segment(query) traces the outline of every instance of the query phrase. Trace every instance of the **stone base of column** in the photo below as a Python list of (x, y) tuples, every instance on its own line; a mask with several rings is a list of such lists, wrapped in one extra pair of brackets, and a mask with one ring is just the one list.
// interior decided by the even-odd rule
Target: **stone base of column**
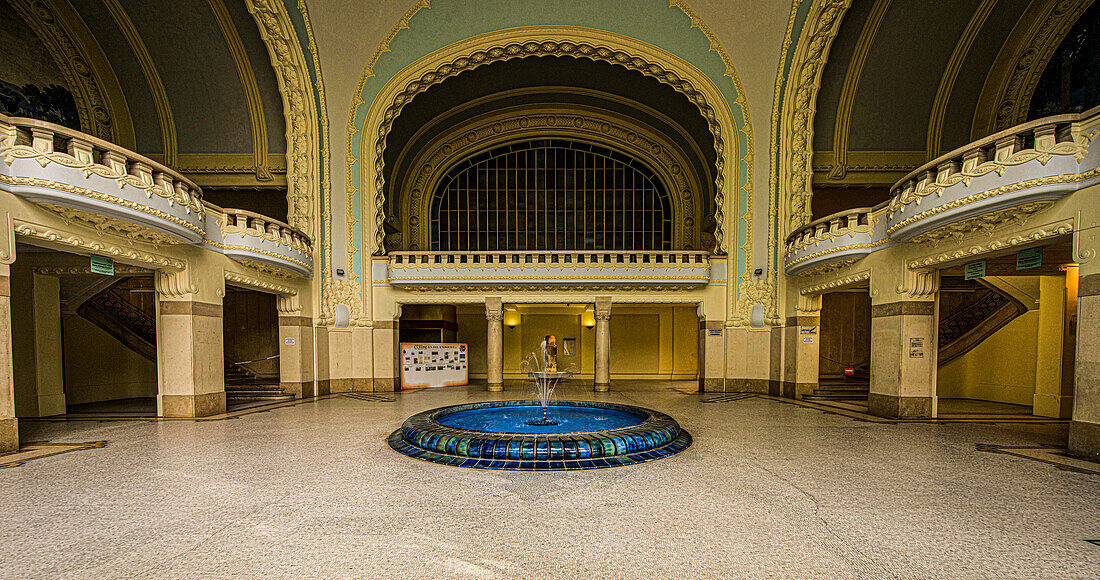
[(932, 397), (901, 397), (872, 393), (868, 394), (868, 412), (873, 415), (886, 418), (905, 419), (927, 419), (932, 417)]
[(488, 383), (487, 386), (487, 391), (492, 392), (500, 392), (504, 391), (504, 384), (498, 384)]
[(594, 391), (599, 392), (610, 392), (610, 383), (606, 384), (594, 383)]
[(818, 388), (818, 383), (805, 383), (785, 381), (776, 381), (776, 387), (779, 391), (775, 394), (784, 398), (795, 399), (800, 399), (803, 394), (811, 394), (815, 388)]
[(1049, 395), (1037, 394), (1033, 396), (1033, 413), (1037, 416), (1056, 418), (1071, 418), (1073, 406), (1073, 397), (1061, 395)]
[(0, 419), (0, 453), (4, 452), (17, 451), (19, 447), (18, 431), (16, 418), (11, 418), (7, 419)]
[(332, 391), (331, 388), (331, 379), (321, 379), (317, 381), (316, 380), (317, 396), (329, 395)]
[(315, 396), (314, 389), (314, 384), (312, 381), (300, 382), (281, 381), (280, 386), (286, 394), (301, 398), (307, 398)]
[(224, 391), (197, 395), (158, 395), (163, 417), (184, 417), (189, 418), (210, 416), (226, 412), (226, 396)]
[(1100, 424), (1090, 423), (1078, 421), (1071, 421), (1069, 429), (1068, 445), (1069, 449), (1072, 454), (1093, 459), (1100, 459)]
[(334, 393), (357, 392), (367, 392), (384, 391), (388, 389), (380, 389), (379, 386), (382, 381), (389, 380), (389, 387), (388, 391), (393, 391), (393, 379), (353, 378), (344, 378), (342, 379), (330, 379), (326, 381), (318, 381), (328, 383), (319, 389), (327, 391), (325, 394)]

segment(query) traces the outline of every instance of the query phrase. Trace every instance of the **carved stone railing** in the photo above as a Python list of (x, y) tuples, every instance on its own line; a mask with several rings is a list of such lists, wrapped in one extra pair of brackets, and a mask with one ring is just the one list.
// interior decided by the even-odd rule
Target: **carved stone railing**
[(1090, 142), (1095, 136), (1096, 117), (1100, 114), (1100, 107), (1083, 113), (1052, 116), (1025, 123), (979, 140), (944, 155), (916, 169), (892, 187), (886, 232), (893, 240), (905, 241), (956, 222), (1027, 204), (1051, 203), (1072, 192), (1100, 182), (1100, 154), (1089, 149)]
[(788, 275), (792, 275), (816, 266), (844, 259), (858, 259), (872, 252), (881, 243), (876, 243), (876, 239), (883, 240), (884, 236), (881, 217), (883, 212), (864, 207), (839, 212), (812, 222), (792, 233), (786, 240), (785, 268)]
[(313, 243), (307, 235), (278, 220), (243, 210), (223, 210), (202, 200), (202, 188), (172, 169), (105, 141), (62, 126), (37, 120), (0, 115), (0, 188), (57, 213), (67, 219), (93, 227), (104, 233), (155, 244), (198, 243), (240, 262), (275, 275), (311, 277), (313, 268)]
[(785, 273), (792, 275), (830, 264), (857, 260), (870, 253), (900, 242), (922, 243), (943, 238), (959, 238), (975, 230), (987, 231), (1001, 223), (1019, 219), (1050, 207), (1059, 199), (1075, 191), (1100, 183), (1100, 148), (1089, 146), (1100, 128), (1100, 106), (1080, 114), (1058, 115), (1026, 123), (979, 140), (940, 157), (915, 170), (892, 187), (890, 200), (871, 208), (855, 208), (820, 219), (795, 230), (786, 240)]
[(313, 261), (313, 246), (309, 236), (285, 223), (256, 213), (238, 209), (222, 209), (207, 203), (207, 234), (205, 243), (220, 252), (241, 263), (278, 275), (286, 273), (307, 278), (312, 275)]
[(418, 289), (500, 286), (531, 287), (597, 287), (669, 289), (699, 287), (710, 283), (710, 255), (704, 251), (567, 251), (390, 252), (385, 277), (389, 285)]
[(200, 242), (203, 237), (204, 208), (201, 189), (195, 183), (169, 168), (142, 156), (92, 136), (55, 124), (37, 120), (0, 115), (0, 188), (56, 211), (66, 217), (89, 222), (97, 227), (137, 239), (159, 243)]

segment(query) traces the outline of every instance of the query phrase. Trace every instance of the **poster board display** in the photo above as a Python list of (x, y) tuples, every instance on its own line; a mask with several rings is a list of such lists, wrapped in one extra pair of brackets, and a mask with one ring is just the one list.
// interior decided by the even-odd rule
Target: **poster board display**
[(402, 342), (401, 347), (402, 372), (401, 377), (402, 389), (411, 389), (431, 387), (458, 386), (468, 384), (468, 351), (466, 343), (408, 343)]

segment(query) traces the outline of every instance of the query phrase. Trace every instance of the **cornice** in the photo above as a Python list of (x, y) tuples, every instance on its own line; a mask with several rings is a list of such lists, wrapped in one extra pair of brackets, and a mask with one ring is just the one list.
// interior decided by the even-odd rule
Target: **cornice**
[(121, 31), (141, 68), (154, 102), (160, 124), (165, 164), (173, 168), (176, 164), (178, 148), (176, 130), (168, 96), (158, 70), (144, 42), (129, 16), (118, 0), (101, 0)]
[(829, 179), (843, 179), (847, 170), (847, 161), (851, 116), (862, 71), (880, 25), (890, 5), (891, 0), (875, 0), (869, 15), (862, 28), (846, 72), (837, 110), (833, 138), (834, 163), (829, 175)]
[(270, 181), (272, 177), (268, 165), (268, 138), (262, 102), (254, 73), (241, 38), (223, 0), (206, 0), (217, 22), (234, 61), (245, 97), (250, 120), (253, 152), (253, 171), (258, 181)]

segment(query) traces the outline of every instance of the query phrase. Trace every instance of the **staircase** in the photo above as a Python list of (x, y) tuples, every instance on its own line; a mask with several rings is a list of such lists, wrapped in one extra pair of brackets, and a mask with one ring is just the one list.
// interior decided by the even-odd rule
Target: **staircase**
[(262, 377), (251, 371), (245, 366), (226, 360), (224, 374), (226, 398), (227, 406), (255, 403), (270, 403), (293, 400), (294, 396), (286, 394), (284, 390), (278, 382), (278, 377)]
[(851, 376), (836, 376), (824, 375), (819, 378), (818, 388), (814, 389), (812, 394), (803, 394), (802, 399), (810, 401), (866, 401), (869, 391), (869, 370), (865, 368), (856, 368), (856, 373)]

